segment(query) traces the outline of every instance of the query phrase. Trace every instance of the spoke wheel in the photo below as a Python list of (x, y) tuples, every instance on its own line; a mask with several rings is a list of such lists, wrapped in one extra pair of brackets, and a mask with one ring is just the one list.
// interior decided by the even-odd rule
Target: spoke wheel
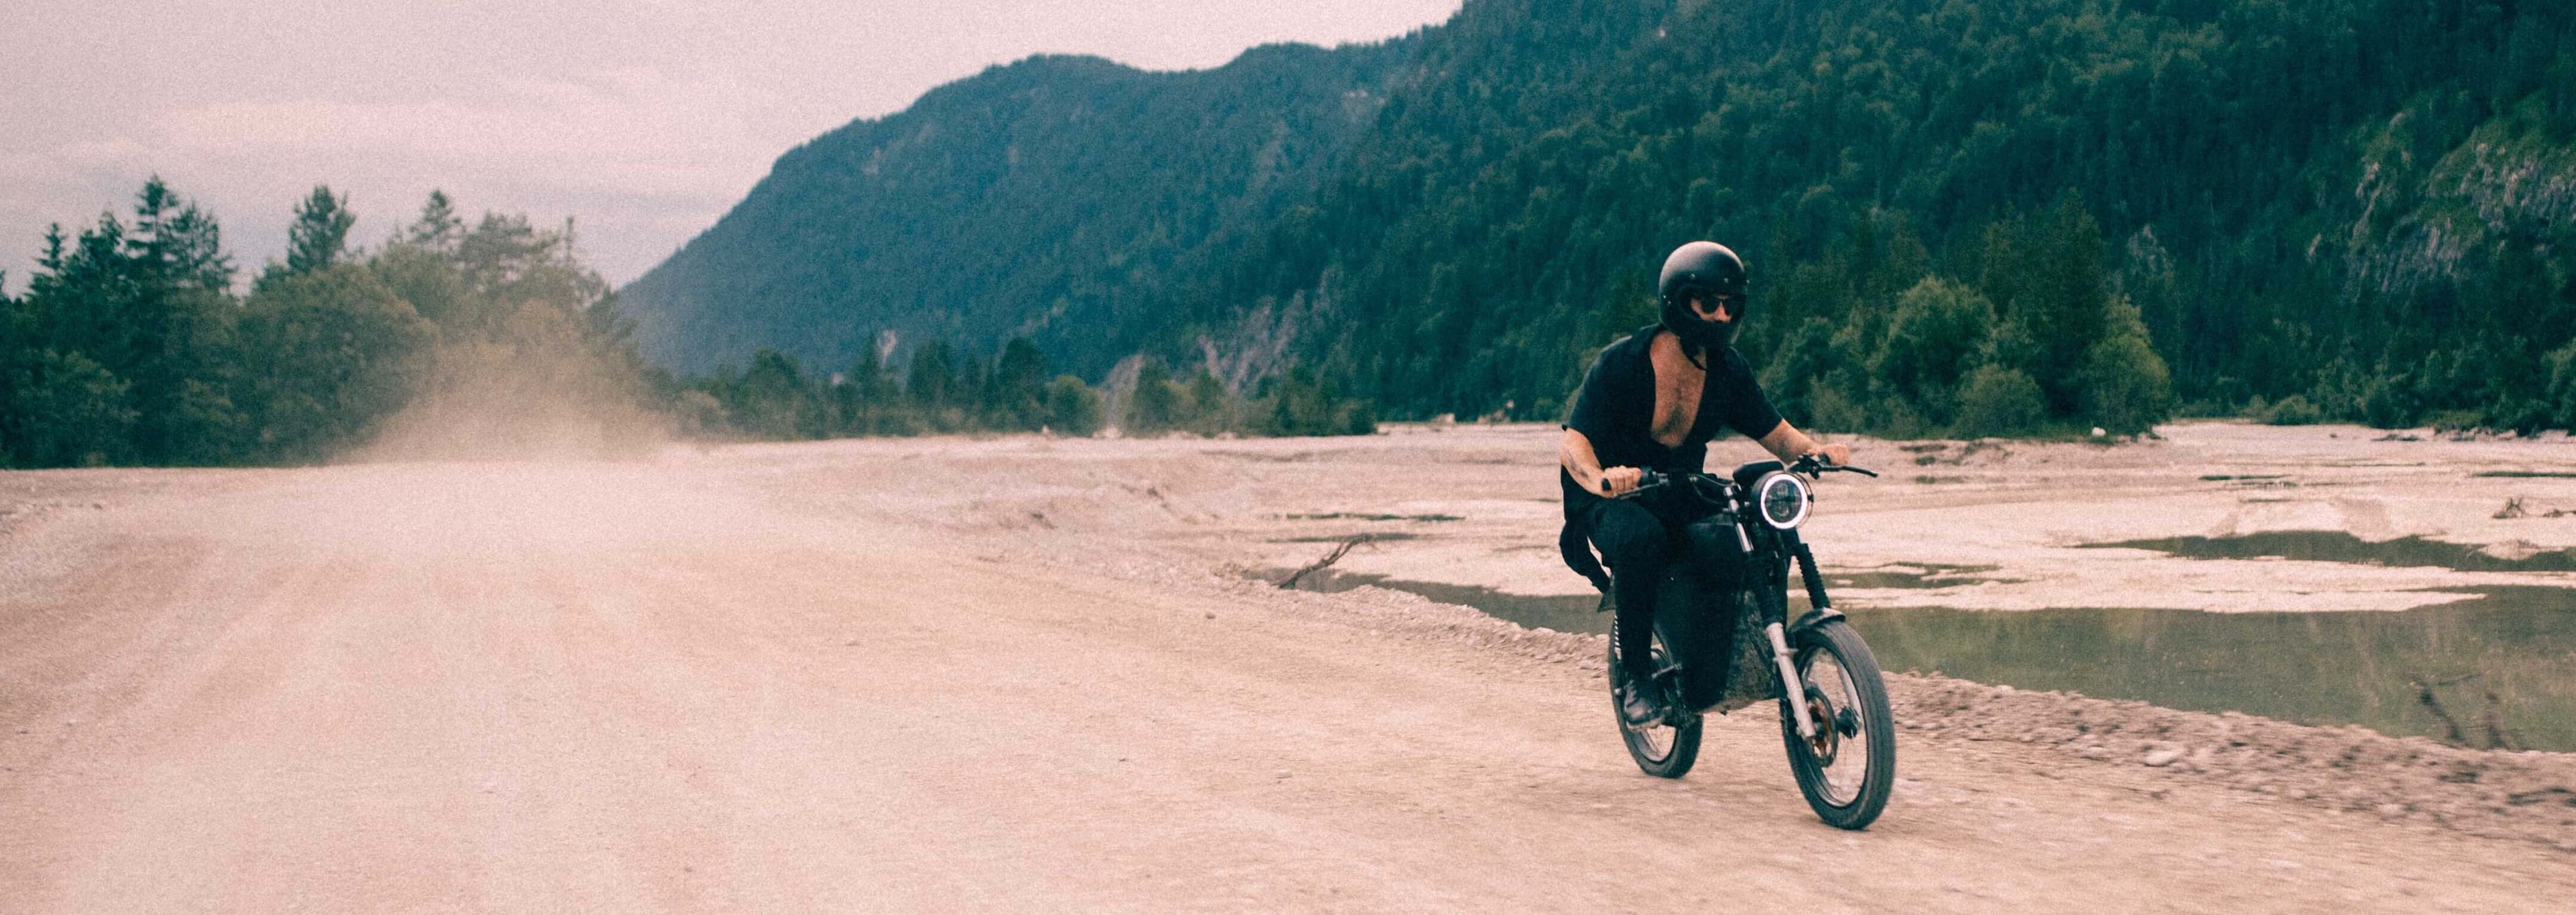
[(1799, 635), (1793, 659), (1803, 682), (1802, 699), (1819, 731), (1813, 738), (1801, 737), (1788, 706), (1782, 705), (1782, 728), (1794, 776), (1812, 809), (1829, 824), (1844, 829), (1863, 829), (1883, 811), (1894, 781), (1895, 750), (1892, 719), (1881, 672), (1864, 642), (1843, 620), (1832, 620)]
[[(1615, 689), (1627, 679), (1617, 651), (1617, 637), (1611, 637), (1609, 674), (1613, 687), (1613, 715), (1632, 760), (1647, 774), (1667, 778), (1681, 778), (1694, 766), (1702, 732), (1702, 719), (1696, 712), (1681, 708), (1681, 701), (1675, 684), (1667, 684), (1664, 707), (1678, 709), (1665, 720), (1640, 729), (1631, 729), (1619, 718)], [(1651, 669), (1659, 670), (1670, 665), (1661, 626), (1657, 625), (1653, 638)]]

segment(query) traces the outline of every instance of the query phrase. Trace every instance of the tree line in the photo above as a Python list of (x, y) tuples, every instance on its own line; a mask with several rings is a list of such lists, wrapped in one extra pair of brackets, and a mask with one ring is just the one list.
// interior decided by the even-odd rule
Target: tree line
[(917, 346), (900, 372), (892, 359), (894, 335), (886, 334), (841, 373), (808, 372), (794, 356), (767, 347), (757, 349), (746, 367), (723, 366), (709, 375), (682, 380), (656, 373), (672, 393), (665, 400), (688, 431), (736, 434), (767, 439), (804, 439), (970, 432), (1038, 432), (1090, 437), (1114, 425), (1127, 435), (1187, 434), (1260, 436), (1370, 434), (1376, 428), (1369, 404), (1343, 395), (1336, 386), (1300, 369), (1267, 380), (1248, 396), (1239, 396), (1207, 372), (1177, 379), (1160, 360), (1139, 360), (1135, 377), (1113, 405), (1100, 389), (1067, 372), (1053, 375), (1049, 357), (1027, 338), (1013, 338), (989, 358), (942, 340)]
[(763, 348), (745, 365), (682, 378), (639, 358), (609, 285), (577, 255), (571, 223), (559, 230), (531, 226), (524, 216), (488, 213), (469, 225), (445, 194), (433, 191), (415, 219), (371, 250), (350, 244), (355, 217), (345, 198), (320, 185), (295, 206), (285, 261), (267, 263), (242, 293), (216, 217), (154, 177), (139, 192), (130, 217), (109, 213), (71, 238), (52, 227), (24, 295), (0, 297), (0, 467), (297, 464), (394, 444), (403, 456), (474, 455), (570, 445), (589, 453), (639, 448), (668, 435), (779, 439), (1047, 429), (1086, 436), (1121, 422), (1133, 433), (1364, 434), (1375, 427), (1366, 405), (1301, 372), (1282, 377), (1241, 398), (1205, 377), (1176, 381), (1158, 362), (1144, 365), (1122, 416), (1112, 416), (1102, 391), (1073, 375), (1053, 373), (1048, 356), (1026, 338), (1013, 338), (988, 357), (943, 340), (916, 345), (898, 367), (891, 334), (840, 373), (810, 373), (789, 355)]

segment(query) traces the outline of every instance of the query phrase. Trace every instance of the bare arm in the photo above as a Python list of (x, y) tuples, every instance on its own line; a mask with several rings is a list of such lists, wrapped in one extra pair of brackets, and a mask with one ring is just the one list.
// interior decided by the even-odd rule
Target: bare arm
[(1760, 445), (1784, 462), (1793, 462), (1801, 457), (1812, 454), (1819, 455), (1826, 463), (1840, 465), (1849, 463), (1851, 451), (1849, 445), (1821, 443), (1800, 431), (1784, 420), (1771, 432), (1760, 439)]
[(1589, 439), (1580, 432), (1570, 428), (1565, 430), (1560, 449), (1560, 464), (1576, 483), (1588, 491), (1605, 495), (1616, 495), (1635, 488), (1641, 475), (1637, 468), (1627, 467), (1603, 468)]

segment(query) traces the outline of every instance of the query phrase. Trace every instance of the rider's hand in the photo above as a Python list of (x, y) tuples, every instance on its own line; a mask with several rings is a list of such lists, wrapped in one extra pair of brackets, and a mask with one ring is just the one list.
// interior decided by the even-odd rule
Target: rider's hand
[(1601, 476), (1602, 494), (1606, 496), (1618, 496), (1636, 488), (1639, 484), (1642, 472), (1638, 467), (1612, 467), (1604, 469)]
[(1848, 465), (1850, 461), (1851, 449), (1849, 445), (1840, 443), (1820, 444), (1817, 451), (1811, 453), (1818, 457), (1825, 463), (1831, 465)]

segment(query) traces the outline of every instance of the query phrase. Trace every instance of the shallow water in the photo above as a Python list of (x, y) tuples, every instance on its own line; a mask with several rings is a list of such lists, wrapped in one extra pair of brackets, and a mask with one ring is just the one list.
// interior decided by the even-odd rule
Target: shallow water
[[(2480, 595), (2458, 603), (2398, 612), (2225, 613), (2164, 609), (2069, 609), (2010, 612), (1933, 608), (1845, 609), (1885, 669), (1923, 671), (2035, 690), (2059, 690), (2200, 711), (2233, 711), (2310, 724), (2357, 724), (2390, 734), (2445, 738), (2449, 729), (2420, 696), (2426, 685), (2472, 747), (2490, 745), (2482, 720), (2493, 716), (2513, 747), (2576, 752), (2576, 590), (2544, 587), (2487, 587), (2460, 592)], [(1309, 590), (1338, 591), (1372, 584), (1475, 608), (1525, 626), (1606, 634), (1611, 621), (1594, 596), (1530, 597), (1474, 587), (1398, 580), (1325, 570), (1300, 581)], [(1956, 583), (1953, 577), (1987, 570), (1929, 569), (1930, 587)], [(1902, 573), (1879, 572), (1868, 587), (1903, 587)]]
[(2264, 532), (2220, 538), (2184, 537), (2088, 544), (2083, 548), (2128, 548), (2153, 550), (2193, 559), (2232, 559), (2277, 558), (2306, 561), (2323, 561), (2401, 567), (2436, 567), (2464, 571), (2497, 572), (2576, 572), (2576, 550), (2547, 550), (2512, 559), (2495, 556), (2471, 546), (2411, 537), (2369, 542), (2344, 531), (2293, 530)]

